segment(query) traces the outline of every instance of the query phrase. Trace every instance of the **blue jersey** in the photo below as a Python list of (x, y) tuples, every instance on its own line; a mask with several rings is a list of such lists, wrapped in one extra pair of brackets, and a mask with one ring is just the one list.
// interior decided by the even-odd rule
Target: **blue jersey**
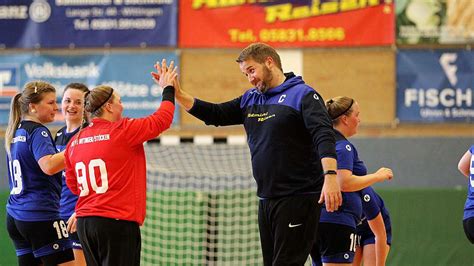
[(474, 145), (472, 145), (469, 150), (471, 154), (470, 167), (468, 185), (467, 199), (465, 204), (463, 221), (464, 220), (474, 216)]
[[(320, 222), (334, 223), (346, 225), (355, 228), (362, 215), (362, 205), (360, 192), (342, 192), (343, 202), (341, 207), (336, 212), (328, 213), (325, 208), (322, 208)], [(363, 162), (359, 159), (357, 151), (353, 144), (348, 141), (340, 132), (336, 131), (336, 142), (337, 164), (337, 168), (340, 170), (350, 170), (355, 175), (362, 176), (367, 174), (367, 170)]]
[(371, 230), (368, 224), (368, 220), (371, 220), (377, 217), (378, 214), (381, 213), (385, 226), (386, 230), (387, 231), (391, 229), (391, 223), (389, 213), (383, 202), (382, 198), (378, 195), (372, 187), (368, 187), (362, 190), (361, 189), (362, 201), (363, 213), (364, 215), (361, 222), (357, 227), (357, 233), (360, 235), (364, 234), (364, 232), (370, 232)]
[[(74, 213), (77, 200), (78, 196), (72, 193), (66, 184), (64, 171), (62, 171), (62, 185), (60, 205), (60, 218), (67, 221), (72, 214)], [(60, 152), (66, 149), (66, 147), (71, 138), (80, 130), (78, 128), (72, 132), (67, 133), (66, 127), (62, 127), (56, 134), (55, 139), (55, 143), (57, 151)]]
[(59, 218), (59, 206), (61, 186), (61, 174), (49, 175), (45, 174), (41, 169), (38, 163), (39, 159), (47, 155), (51, 155), (56, 153), (56, 151), (50, 131), (44, 125), (31, 121), (22, 121), (16, 131), (10, 147), (10, 151), (11, 157), (7, 156), (7, 164), (9, 171), (9, 184), (11, 192), (7, 204), (7, 213), (17, 220), (26, 221), (43, 221), (57, 219)]
[(253, 175), (257, 184), (257, 196), (265, 199), (308, 194), (320, 194), (324, 180), (321, 159), (327, 157), (336, 158), (334, 147), (334, 134), (331, 121), (324, 105), (324, 101), (316, 91), (304, 83), (302, 78), (291, 73), (286, 73), (286, 81), (262, 94), (255, 88), (248, 90), (240, 97), (224, 103), (214, 104), (196, 99), (193, 106), (188, 112), (209, 125), (222, 126), (243, 124), (247, 135), (247, 140), (251, 155)]

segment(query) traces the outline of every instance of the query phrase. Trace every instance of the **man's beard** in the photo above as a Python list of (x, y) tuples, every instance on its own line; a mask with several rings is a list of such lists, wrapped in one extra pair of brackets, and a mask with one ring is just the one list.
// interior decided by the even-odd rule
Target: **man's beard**
[(269, 86), (269, 85), (273, 79), (273, 76), (271, 72), (267, 66), (264, 66), (263, 71), (263, 76), (262, 80), (258, 83), (257, 82), (256, 88), (259, 92), (264, 93), (270, 89)]

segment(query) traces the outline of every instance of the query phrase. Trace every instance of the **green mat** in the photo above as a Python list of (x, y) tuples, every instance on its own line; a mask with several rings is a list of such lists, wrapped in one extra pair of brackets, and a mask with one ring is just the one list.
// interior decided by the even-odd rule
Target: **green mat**
[(17, 265), (17, 261), (14, 247), (8, 235), (6, 228), (6, 203), (9, 195), (9, 191), (2, 190), (4, 191), (0, 191), (0, 266), (8, 266)]

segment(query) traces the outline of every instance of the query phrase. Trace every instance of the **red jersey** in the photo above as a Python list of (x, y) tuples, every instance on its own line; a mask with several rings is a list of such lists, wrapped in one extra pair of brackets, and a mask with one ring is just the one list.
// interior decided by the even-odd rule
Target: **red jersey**
[(156, 137), (171, 126), (175, 105), (169, 101), (163, 101), (159, 109), (148, 117), (137, 119), (124, 118), (116, 122), (112, 122), (98, 118), (93, 119), (89, 125), (78, 133), (69, 143), (65, 152), (66, 170), (66, 182), (71, 191), (79, 196), (76, 206), (76, 217), (97, 216), (137, 222), (142, 225), (145, 219), (146, 205), (146, 161), (143, 143), (148, 140)]

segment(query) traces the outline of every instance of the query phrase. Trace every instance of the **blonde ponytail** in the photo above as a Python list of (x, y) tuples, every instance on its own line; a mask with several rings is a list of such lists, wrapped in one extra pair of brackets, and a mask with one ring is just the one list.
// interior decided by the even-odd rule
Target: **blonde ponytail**
[(10, 157), (10, 146), (14, 136), (16, 130), (21, 120), (21, 112), (20, 99), (22, 95), (22, 93), (18, 93), (12, 98), (11, 103), (11, 105), (8, 125), (6, 129), (5, 136), (5, 149), (9, 157)]

